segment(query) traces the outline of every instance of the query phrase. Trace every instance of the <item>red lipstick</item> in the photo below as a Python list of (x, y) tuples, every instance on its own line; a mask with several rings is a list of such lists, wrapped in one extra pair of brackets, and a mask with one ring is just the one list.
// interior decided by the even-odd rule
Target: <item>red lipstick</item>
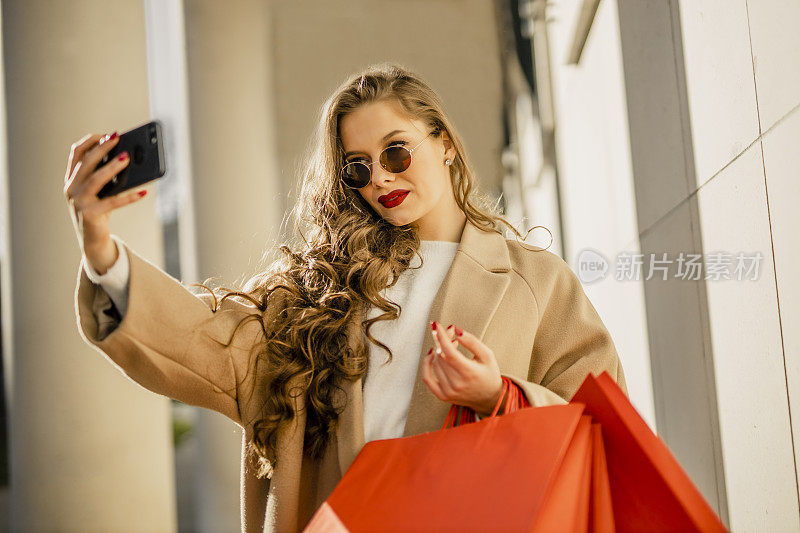
[(378, 200), (384, 207), (389, 208), (395, 207), (404, 201), (410, 191), (407, 190), (397, 189), (385, 195), (380, 196)]

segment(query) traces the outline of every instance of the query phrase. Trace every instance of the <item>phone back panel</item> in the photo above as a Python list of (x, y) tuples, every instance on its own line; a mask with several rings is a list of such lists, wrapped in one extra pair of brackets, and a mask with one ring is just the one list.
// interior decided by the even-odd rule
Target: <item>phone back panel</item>
[(120, 141), (104, 157), (98, 164), (98, 168), (116, 157), (124, 151), (129, 152), (130, 162), (124, 169), (108, 182), (104, 186), (98, 193), (99, 198), (115, 195), (125, 190), (134, 188), (163, 176), (166, 171), (165, 152), (160, 121), (155, 120), (132, 129), (120, 135)]

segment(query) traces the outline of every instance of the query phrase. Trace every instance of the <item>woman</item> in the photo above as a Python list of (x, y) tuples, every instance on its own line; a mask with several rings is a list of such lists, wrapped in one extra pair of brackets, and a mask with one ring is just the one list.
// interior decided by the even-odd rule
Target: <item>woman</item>
[(557, 255), (503, 237), (498, 221), (520, 234), (474, 192), (475, 180), (463, 146), (436, 93), (419, 77), (398, 65), (380, 64), (351, 77), (327, 99), (307, 162), (295, 215), (302, 239), (295, 248), (280, 246), (284, 256), (237, 291), (213, 290), (197, 295), (133, 251), (108, 228), (109, 211), (138, 199), (134, 191), (98, 201), (95, 193), (128, 163), (120, 160), (95, 171), (98, 160), (115, 145), (117, 139), (92, 135), (72, 147), (65, 189), (83, 254), (76, 293), (76, 311), (82, 337), (112, 360), (126, 375), (151, 391), (223, 413), (243, 428), (242, 528), (246, 531), (301, 531), (368, 439), (406, 436), (439, 429), (451, 404), (466, 405), (485, 417), (501, 399), (501, 375), (512, 379), (533, 406), (566, 403), (588, 374), (608, 371), (627, 394), (624, 374), (611, 337), (571, 269)]

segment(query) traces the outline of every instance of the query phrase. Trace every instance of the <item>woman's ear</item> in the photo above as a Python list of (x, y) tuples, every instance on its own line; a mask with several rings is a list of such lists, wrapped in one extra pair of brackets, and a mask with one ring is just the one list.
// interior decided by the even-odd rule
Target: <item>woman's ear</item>
[(450, 159), (452, 162), (455, 158), (455, 149), (452, 142), (447, 133), (448, 132), (442, 131), (441, 136), (442, 134), (442, 142), (445, 149), (445, 154), (444, 152), (445, 159)]

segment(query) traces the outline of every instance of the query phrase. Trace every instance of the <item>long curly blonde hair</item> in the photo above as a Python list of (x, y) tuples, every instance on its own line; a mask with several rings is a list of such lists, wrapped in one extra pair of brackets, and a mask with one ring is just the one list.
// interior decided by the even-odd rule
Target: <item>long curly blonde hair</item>
[[(343, 186), (338, 174), (345, 163), (339, 128), (342, 118), (364, 104), (394, 100), (407, 115), (423, 122), (439, 137), (446, 131), (457, 153), (450, 167), (451, 184), (457, 204), (470, 222), (487, 231), (499, 231), (498, 222), (503, 222), (518, 237), (525, 239), (485, 196), (475, 191), (475, 178), (460, 137), (444, 111), (440, 98), (422, 78), (397, 63), (378, 63), (348, 77), (322, 105), (318, 126), (306, 153), (300, 196), (292, 212), (298, 235), (291, 246), (284, 243), (278, 247), (283, 256), (272, 263), (267, 269), (246, 281), (243, 290), (223, 291), (222, 298), (238, 296), (252, 302), (263, 315), (252, 315), (260, 321), (265, 335), (255, 350), (270, 375), (259, 417), (253, 423), (253, 438), (246, 444), (247, 459), (257, 459), (256, 476), (270, 478), (277, 463), (276, 448), (278, 428), (295, 417), (288, 384), (299, 376), (304, 386), (306, 417), (304, 453), (313, 458), (320, 458), (335, 430), (341, 410), (333, 407), (337, 380), (356, 380), (367, 372), (368, 351), (362, 342), (355, 351), (348, 345), (347, 324), (359, 317), (360, 306), (375, 306), (384, 313), (359, 324), (366, 338), (393, 356), (390, 349), (370, 334), (374, 322), (397, 319), (402, 308), (381, 295), (382, 290), (393, 285), (418, 252), (420, 241), (414, 225), (395, 226), (381, 218), (357, 191)], [(281, 311), (268, 325), (262, 319), (271, 297), (280, 299)]]

